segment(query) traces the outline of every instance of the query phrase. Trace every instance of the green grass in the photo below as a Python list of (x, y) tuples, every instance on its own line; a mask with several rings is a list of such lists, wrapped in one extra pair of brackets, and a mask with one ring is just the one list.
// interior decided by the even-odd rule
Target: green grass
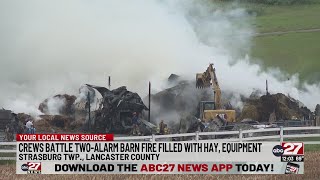
[(255, 19), (256, 21), (252, 24), (254, 24), (258, 32), (264, 32), (285, 31), (316, 28), (320, 28), (320, 23), (319, 19), (320, 13), (320, 3), (311, 4), (303, 5), (281, 5), (283, 6), (275, 5), (268, 5), (254, 4), (251, 3), (242, 5), (247, 9), (257, 15)]
[[(14, 160), (0, 160), (0, 165), (6, 165), (15, 164), (16, 161)], [(0, 157), (16, 157), (16, 153), (0, 153)]]
[[(292, 33), (281, 35), (258, 36), (254, 38), (252, 50), (251, 54), (253, 58), (253, 62), (259, 62), (261, 61), (265, 68), (270, 67), (278, 67), (283, 71), (292, 74), (299, 73), (301, 80), (307, 80), (311, 82), (320, 82), (320, 32), (306, 32), (302, 33)], [(252, 22), (256, 28), (258, 33), (284, 31), (291, 31), (305, 29), (320, 28), (320, 1), (315, 1), (318, 3), (303, 5), (289, 5), (285, 6), (273, 5), (275, 6), (250, 3), (239, 4), (253, 14), (256, 14), (256, 17), (252, 18)]]
[(307, 144), (309, 145), (304, 145), (305, 150), (304, 148), (305, 152), (317, 151), (320, 151), (320, 145), (313, 145)]
[(308, 141), (320, 141), (320, 137), (306, 137), (302, 138), (284, 138), (284, 141), (294, 141), (298, 142), (301, 141), (299, 142)]
[(17, 162), (14, 160), (1, 160), (0, 163), (0, 165), (9, 165), (14, 164)]
[[(259, 64), (262, 62), (264, 68), (277, 67), (284, 72), (289, 73), (290, 75), (298, 73), (301, 81), (320, 82), (320, 32), (304, 32), (302, 33), (290, 33), (282, 35), (278, 35), (258, 36), (254, 38), (251, 51), (252, 61)], [(250, 21), (257, 33), (278, 32), (312, 29), (320, 29), (320, 0), (309, 0), (308, 3), (304, 3), (291, 5), (269, 5), (261, 3), (250, 3), (246, 2), (234, 3), (231, 1), (221, 1), (211, 0), (215, 2), (216, 7), (226, 9), (233, 7), (242, 7), (247, 10), (248, 13), (252, 15)]]
[[(254, 45), (252, 50), (252, 54), (255, 58), (263, 60), (263, 63), (268, 67), (278, 67), (283, 70), (291, 74), (299, 73), (302, 79), (307, 79), (313, 81), (320, 81), (320, 69), (319, 71), (320, 63), (320, 32), (311, 32), (307, 33), (293, 33), (282, 35), (262, 36), (254, 39)], [(320, 15), (319, 17), (319, 23), (320, 21)]]
[(16, 157), (16, 153), (0, 153), (0, 157)]

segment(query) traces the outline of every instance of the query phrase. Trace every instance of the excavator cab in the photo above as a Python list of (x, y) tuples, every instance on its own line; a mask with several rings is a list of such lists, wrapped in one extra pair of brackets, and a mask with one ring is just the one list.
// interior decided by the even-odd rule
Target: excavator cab
[(202, 101), (199, 103), (199, 107), (200, 113), (199, 111), (200, 119), (201, 119), (205, 122), (208, 122), (214, 119), (218, 116), (224, 118), (226, 121), (231, 122), (235, 122), (235, 111), (233, 110), (215, 109), (215, 102), (213, 101)]
[(199, 114), (201, 119), (203, 119), (204, 115), (204, 112), (207, 110), (214, 110), (215, 108), (215, 103), (212, 101), (201, 101), (199, 104)]
[(200, 108), (202, 106), (203, 111), (206, 110), (215, 110), (215, 103), (212, 101), (201, 101), (201, 103)]

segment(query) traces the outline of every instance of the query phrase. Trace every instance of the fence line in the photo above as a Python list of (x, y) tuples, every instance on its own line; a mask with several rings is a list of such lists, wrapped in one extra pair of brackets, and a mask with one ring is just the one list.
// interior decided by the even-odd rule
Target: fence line
[[(284, 137), (285, 138), (293, 138), (316, 137), (320, 137), (320, 132), (320, 127), (282, 127), (278, 128), (259, 129), (249, 130), (244, 130), (234, 131), (212, 132), (201, 132), (189, 133), (177, 134), (159, 135), (143, 136), (121, 137), (115, 137), (114, 140), (116, 141), (139, 140), (145, 140), (154, 141), (157, 139), (173, 138), (188, 137), (193, 137), (194, 140), (201, 140), (200, 136), (209, 136), (236, 135), (239, 142), (244, 141), (258, 140), (273, 139), (278, 139), (282, 142)], [(275, 132), (271, 135), (267, 136), (261, 136), (253, 135), (253, 133), (264, 133), (266, 132)], [(209, 138), (205, 140), (223, 140), (227, 141), (232, 138)], [(299, 131), (303, 133), (287, 134), (291, 131)], [(315, 133), (309, 130), (314, 130), (319, 131), (319, 132)]]

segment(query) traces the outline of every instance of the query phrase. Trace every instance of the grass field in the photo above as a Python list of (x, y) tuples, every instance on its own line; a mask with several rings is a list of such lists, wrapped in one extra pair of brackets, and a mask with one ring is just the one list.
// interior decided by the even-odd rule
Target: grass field
[(303, 5), (280, 5), (282, 6), (274, 5), (269, 5), (255, 4), (251, 3), (241, 5), (254, 14), (256, 14), (256, 21), (253, 23), (256, 27), (257, 31), (263, 33), (263, 32), (286, 31), (294, 30), (307, 29), (320, 28), (320, 23), (319, 19), (320, 13), (320, 0), (316, 3)]
[(320, 145), (318, 144), (316, 145), (306, 145), (304, 146), (305, 150), (305, 152), (320, 151)]
[[(302, 33), (290, 33), (282, 35), (272, 35), (255, 37), (252, 50), (253, 61), (262, 61), (265, 67), (278, 67), (282, 70), (292, 74), (299, 73), (302, 80), (307, 80), (313, 82), (320, 82), (320, 32), (306, 32)], [(304, 5), (286, 5), (281, 6), (265, 5), (250, 3), (240, 4), (253, 14), (256, 14), (252, 21), (258, 33), (292, 31), (304, 29), (309, 29), (320, 28), (320, 1), (315, 1), (316, 3)]]
[(263, 60), (264, 64), (269, 67), (278, 67), (292, 74), (299, 73), (302, 79), (306, 79), (314, 81), (320, 81), (320, 32), (310, 32), (308, 33), (293, 33), (282, 35), (277, 35), (256, 37), (254, 40), (253, 55), (255, 57)]

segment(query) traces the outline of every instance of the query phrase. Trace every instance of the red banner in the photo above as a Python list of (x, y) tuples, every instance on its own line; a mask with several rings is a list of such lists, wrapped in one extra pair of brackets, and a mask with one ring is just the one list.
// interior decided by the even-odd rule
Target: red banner
[(17, 134), (16, 137), (16, 141), (113, 141), (114, 137), (113, 134)]

